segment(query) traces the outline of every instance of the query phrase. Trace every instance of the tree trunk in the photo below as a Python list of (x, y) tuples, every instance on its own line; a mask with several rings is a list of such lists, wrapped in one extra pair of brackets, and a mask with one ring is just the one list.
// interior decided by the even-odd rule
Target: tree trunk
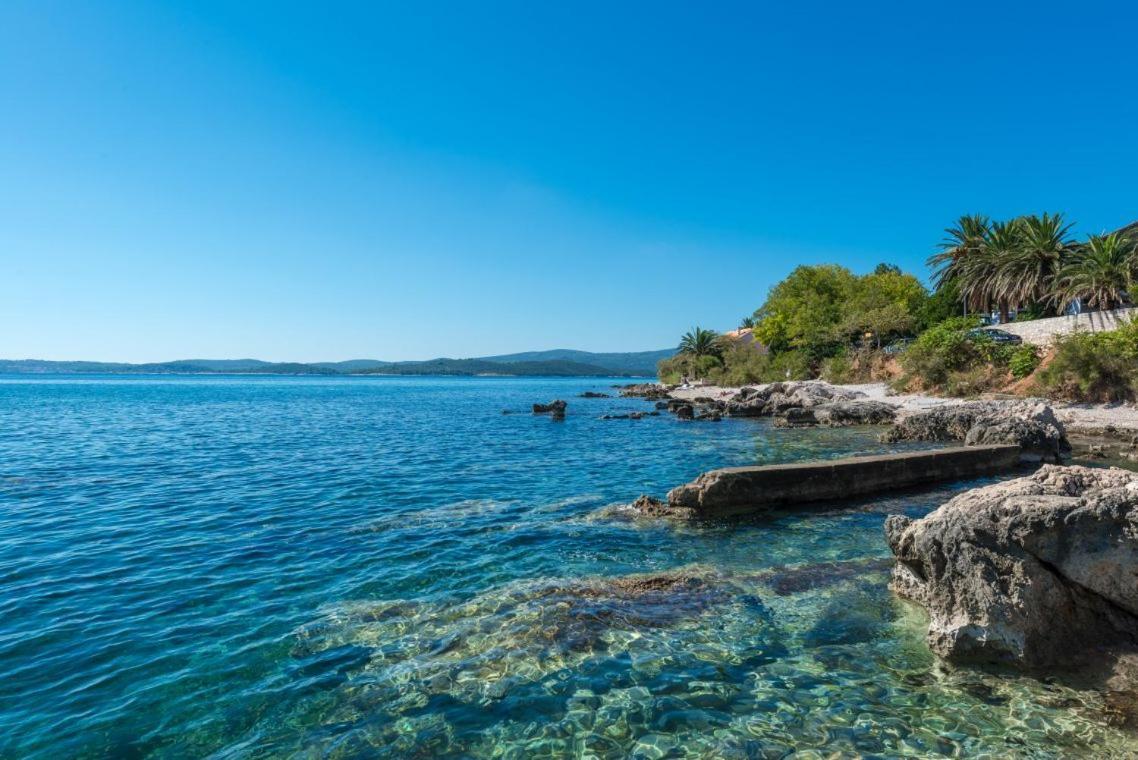
[(1001, 301), (999, 306), (1000, 312), (1000, 324), (1006, 324), (1010, 321), (1009, 312), (1009, 307), (1007, 302)]

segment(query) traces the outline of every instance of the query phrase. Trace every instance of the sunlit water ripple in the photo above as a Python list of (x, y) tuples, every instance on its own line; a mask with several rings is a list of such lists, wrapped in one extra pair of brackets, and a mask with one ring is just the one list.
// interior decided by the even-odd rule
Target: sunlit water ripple
[[(750, 521), (679, 526), (632, 519), (620, 506), (642, 493), (659, 494), (711, 467), (883, 451), (872, 430), (773, 430), (762, 421), (599, 420), (603, 413), (648, 408), (641, 400), (575, 398), (580, 391), (608, 389), (600, 380), (376, 378), (108, 378), (9, 376), (0, 380), (0, 748), (4, 757), (408, 757), (782, 757), (790, 752), (878, 756), (1060, 757), (1132, 753), (1135, 739), (1108, 726), (1099, 694), (1018, 677), (939, 666), (923, 643), (923, 615), (889, 595), (882, 521), (890, 512), (924, 515), (954, 488)], [(564, 423), (528, 414), (529, 404), (559, 397), (571, 403)], [(647, 585), (629, 575), (664, 573)]]

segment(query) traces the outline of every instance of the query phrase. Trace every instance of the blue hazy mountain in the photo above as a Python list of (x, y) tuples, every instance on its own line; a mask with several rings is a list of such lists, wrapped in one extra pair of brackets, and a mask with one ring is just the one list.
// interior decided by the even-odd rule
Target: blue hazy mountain
[(310, 363), (274, 362), (252, 359), (191, 359), (139, 364), (86, 361), (0, 360), (0, 373), (183, 374), (322, 374), (463, 375), (574, 376), (654, 376), (656, 362), (673, 354), (674, 350), (615, 353), (597, 353), (565, 349), (555, 349), (486, 357), (460, 359), (444, 358), (422, 361), (393, 362), (369, 359)]
[(496, 356), (480, 357), (484, 361), (507, 363), (524, 362), (565, 361), (591, 365), (605, 368), (621, 374), (644, 375), (655, 375), (657, 362), (676, 354), (676, 349), (666, 349), (651, 351), (616, 353), (598, 353), (568, 349), (553, 349), (551, 350), (526, 352)]

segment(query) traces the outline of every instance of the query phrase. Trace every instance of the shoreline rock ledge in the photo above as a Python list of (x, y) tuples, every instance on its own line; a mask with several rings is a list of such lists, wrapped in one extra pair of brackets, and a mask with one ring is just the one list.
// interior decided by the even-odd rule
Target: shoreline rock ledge
[(1114, 647), (1131, 648), (1138, 643), (1138, 473), (1116, 468), (1044, 465), (1032, 475), (962, 493), (920, 520), (894, 515), (885, 520), (885, 535), (896, 560), (890, 586), (894, 592), (926, 608), (931, 617), (927, 637), (931, 650), (950, 661), (1004, 663), (1031, 669), (1072, 664), (1076, 658)]
[(1026, 399), (1017, 401), (980, 401), (945, 405), (901, 416), (880, 438), (885, 442), (916, 441), (960, 441), (966, 446), (993, 444), (1015, 444), (1021, 446), (1021, 457), (1024, 461), (1060, 463), (1072, 453), (1063, 423), (1057, 419), (1051, 406), (1043, 399)]

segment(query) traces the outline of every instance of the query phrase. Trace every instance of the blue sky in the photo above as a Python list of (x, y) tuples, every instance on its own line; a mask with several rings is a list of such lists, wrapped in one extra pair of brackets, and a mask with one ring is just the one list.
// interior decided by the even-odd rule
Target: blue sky
[(1083, 233), (1112, 229), (1138, 218), (1138, 67), (1132, 41), (1138, 12), (1125, 4), (811, 3), (440, 3), (436, 4), (9, 2), (0, 12), (0, 357), (145, 361), (190, 357), (313, 360), (466, 356), (555, 347), (634, 351), (669, 346), (692, 324), (728, 330), (762, 302), (766, 289), (799, 263), (836, 261), (862, 272), (885, 260), (919, 272), (945, 226), (961, 213), (1067, 212)]

